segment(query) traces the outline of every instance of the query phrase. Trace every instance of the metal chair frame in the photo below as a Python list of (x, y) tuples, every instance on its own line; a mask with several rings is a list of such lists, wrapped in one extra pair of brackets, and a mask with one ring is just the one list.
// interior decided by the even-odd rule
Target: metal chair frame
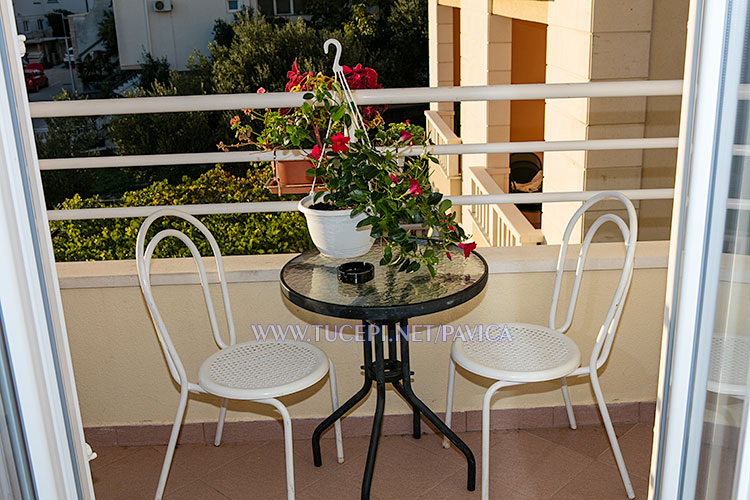
[[(281, 414), (284, 428), (287, 492), (287, 500), (294, 500), (294, 486), (292, 428), (291, 419), (287, 409), (277, 398), (310, 387), (328, 374), (333, 411), (338, 408), (338, 402), (335, 372), (332, 361), (319, 349), (307, 343), (287, 341), (276, 345), (304, 351), (317, 358), (318, 364), (312, 372), (301, 378), (275, 387), (246, 389), (224, 386), (209, 377), (209, 367), (222, 362), (221, 355), (244, 348), (249, 349), (260, 344), (255, 342), (237, 343), (220, 249), (215, 239), (206, 226), (193, 216), (175, 209), (160, 209), (148, 217), (139, 230), (136, 245), (136, 261), (140, 286), (156, 331), (157, 336), (171, 375), (180, 388), (180, 397), (154, 500), (162, 499), (190, 392), (215, 395), (221, 398), (221, 404), (214, 444), (220, 446), (226, 412), (227, 399), (252, 401), (273, 406)], [(199, 370), (198, 383), (191, 382), (155, 302), (151, 288), (150, 266), (154, 250), (159, 243), (167, 237), (176, 237), (187, 246), (197, 266), (212, 333), (219, 351), (205, 361)], [(174, 229), (166, 229), (157, 233), (144, 249), (148, 229), (156, 219), (166, 216), (181, 218), (197, 227), (210, 244), (216, 265), (228, 328), (228, 342), (224, 341), (218, 326), (203, 261), (195, 244), (187, 235)], [(340, 425), (337, 421), (335, 428), (338, 461), (343, 464), (343, 449)]]
[[(487, 500), (489, 496), (489, 431), (491, 398), (501, 388), (528, 383), (559, 379), (571, 429), (577, 428), (565, 378), (584, 375), (589, 377), (611, 446), (627, 495), (632, 500), (635, 496), (599, 382), (598, 371), (608, 359), (632, 278), (638, 226), (635, 208), (630, 200), (619, 192), (603, 192), (597, 194), (584, 203), (574, 214), (568, 224), (564, 233), (557, 263), (548, 327), (536, 326), (540, 333), (557, 340), (571, 350), (567, 366), (557, 366), (564, 372), (551, 377), (544, 376), (555, 370), (522, 371), (513, 373), (512, 380), (496, 378), (492, 373), (503, 369), (495, 367), (481, 367), (475, 360), (466, 358), (459, 344), (461, 339), (454, 340), (451, 352), (446, 407), (446, 424), (450, 425), (456, 365), (482, 376), (498, 380), (485, 391), (482, 410), (482, 499)], [(611, 221), (620, 229), (625, 245), (625, 256), (618, 283), (606, 315), (595, 339), (588, 365), (580, 366), (580, 352), (574, 343), (564, 334), (571, 327), (586, 259), (593, 238), (601, 226)], [(615, 214), (605, 214), (596, 219), (585, 235), (578, 257), (570, 300), (564, 323), (559, 327), (555, 327), (559, 299), (569, 241), (575, 225), (594, 204), (607, 199), (619, 200), (627, 209), (629, 225)], [(506, 327), (528, 327), (533, 325), (507, 324)], [(443, 444), (446, 448), (450, 445), (444, 438)], [(498, 349), (503, 344), (497, 343)]]

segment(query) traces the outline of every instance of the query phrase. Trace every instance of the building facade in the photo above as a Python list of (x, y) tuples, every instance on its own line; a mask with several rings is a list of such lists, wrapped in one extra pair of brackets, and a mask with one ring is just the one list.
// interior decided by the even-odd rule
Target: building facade
[[(430, 86), (589, 82), (612, 80), (665, 80), (682, 78), (688, 4), (685, 0), (639, 0), (631, 2), (617, 2), (609, 0), (557, 0), (553, 2), (526, 0), (429, 0), (430, 56)], [(462, 103), (454, 131), (465, 142), (548, 141), (678, 136), (680, 97), (657, 97), (559, 99), (540, 101), (503, 101)], [(539, 155), (543, 163), (543, 191), (568, 191), (673, 187), (676, 150), (656, 150), (547, 152)], [(666, 200), (638, 201), (642, 240), (668, 239), (672, 203)], [(465, 155), (461, 166), (486, 168), (499, 187), (505, 192), (509, 190), (510, 163), (508, 154)], [(556, 243), (577, 204), (555, 204), (555, 210), (542, 210), (541, 228), (548, 243)], [(449, 102), (432, 105), (450, 122), (453, 106)], [(464, 182), (463, 191), (468, 194), (469, 186)]]
[(298, 16), (304, 7), (304, 0), (144, 0), (140, 2), (127, 2), (123, 0), (113, 0), (120, 61), (122, 69), (139, 69), (144, 53), (149, 53), (155, 58), (166, 58), (172, 68), (179, 71), (187, 69), (187, 62), (194, 50), (205, 52), (208, 45), (213, 39), (213, 29), (216, 20), (231, 21), (234, 15), (245, 8), (268, 15), (287, 16)]

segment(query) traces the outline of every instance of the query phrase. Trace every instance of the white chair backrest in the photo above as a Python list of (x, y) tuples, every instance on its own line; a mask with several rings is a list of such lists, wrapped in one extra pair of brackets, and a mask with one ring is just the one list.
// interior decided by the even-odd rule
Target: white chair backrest
[[(570, 328), (576, 306), (582, 276), (590, 244), (596, 233), (606, 222), (613, 222), (619, 228), (625, 244), (625, 256), (619, 280), (603, 323), (597, 336), (590, 360), (590, 364), (600, 367), (607, 359), (620, 318), (624, 302), (631, 283), (637, 237), (638, 225), (635, 207), (629, 199), (619, 192), (601, 192), (586, 201), (574, 214), (566, 227), (563, 237), (557, 264), (552, 300), (549, 315), (549, 327), (564, 333)], [(576, 223), (582, 219), (584, 213), (597, 203), (608, 199), (619, 200), (624, 206), (628, 214), (628, 225), (621, 217), (610, 213), (602, 215), (596, 219), (587, 232), (582, 242), (576, 266), (572, 290), (564, 323), (559, 327), (555, 326), (560, 292), (570, 237)]]
[[(181, 385), (190, 384), (182, 363), (153, 297), (150, 272), (151, 261), (156, 246), (164, 239), (171, 236), (179, 239), (187, 246), (197, 266), (204, 298), (214, 339), (219, 348), (235, 344), (236, 340), (224, 270), (220, 250), (215, 239), (206, 226), (193, 216), (176, 209), (167, 208), (156, 211), (145, 220), (139, 230), (136, 243), (136, 261), (140, 286), (156, 330), (157, 336), (166, 359), (172, 376)], [(166, 229), (158, 232), (145, 247), (148, 229), (159, 217), (175, 217), (183, 219), (198, 228), (209, 242), (215, 259), (228, 327), (229, 344), (223, 341), (217, 322), (203, 261), (195, 244), (182, 232), (172, 229)]]

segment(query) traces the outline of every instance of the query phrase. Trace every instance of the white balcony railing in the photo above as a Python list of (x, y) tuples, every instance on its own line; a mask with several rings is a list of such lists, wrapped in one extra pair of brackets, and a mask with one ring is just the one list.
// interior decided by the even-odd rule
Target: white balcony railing
[[(650, 81), (596, 82), (564, 84), (538, 84), (363, 90), (354, 92), (356, 101), (361, 105), (472, 101), (680, 95), (683, 83), (678, 80)], [(32, 117), (93, 116), (120, 114), (208, 111), (250, 108), (298, 107), (303, 103), (302, 93), (268, 93), (264, 94), (241, 94), (40, 102), (30, 103)], [(120, 168), (169, 165), (217, 163), (241, 163), (306, 157), (307, 152), (300, 150), (287, 151), (226, 152), (48, 159), (38, 161), (40, 170), (58, 170), (88, 168)], [(677, 147), (677, 137), (647, 138), (464, 144), (439, 144), (426, 147), (433, 155), (446, 155), (523, 152), (664, 149)], [(596, 193), (587, 192), (539, 193), (496, 193), (448, 196), (455, 205), (481, 205), (570, 201), (584, 201)], [(206, 214), (295, 211), (297, 202), (256, 202), (258, 203), (209, 204), (182, 206), (183, 210), (196, 215)], [(59, 220), (140, 217), (147, 216), (160, 206), (47, 211), (50, 220)], [(673, 189), (639, 189), (622, 191), (632, 200), (673, 198)], [(405, 156), (422, 154), (422, 146), (399, 149), (398, 154)]]
[[(474, 228), (467, 228), (472, 234), (475, 239), (480, 239), (485, 246), (504, 246), (535, 245), (544, 243), (544, 237), (541, 230), (534, 227), (514, 204), (475, 204), (469, 206), (467, 212)], [(478, 167), (471, 167), (464, 170), (464, 175), (470, 187), (471, 195), (500, 195), (504, 193), (485, 169)], [(467, 221), (463, 220), (465, 227)]]
[[(446, 195), (461, 194), (461, 176), (459, 156), (454, 154), (446, 154), (438, 156), (439, 168), (434, 168), (432, 178), (436, 188), (442, 193)], [(425, 111), (426, 123), (426, 134), (433, 144), (438, 145), (448, 145), (461, 144), (462, 140), (453, 131), (443, 119), (437, 111)]]

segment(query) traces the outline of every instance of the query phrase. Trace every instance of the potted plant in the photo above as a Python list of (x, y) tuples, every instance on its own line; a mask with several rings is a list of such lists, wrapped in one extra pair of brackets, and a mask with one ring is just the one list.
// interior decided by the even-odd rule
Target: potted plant
[[(306, 171), (311, 178), (310, 194), (300, 201), (299, 208), (305, 214), (312, 241), (324, 255), (336, 258), (353, 258), (368, 252), (375, 238), (385, 242), (381, 264), (397, 267), (400, 271), (413, 272), (425, 266), (433, 276), (440, 257), (452, 258), (451, 247), (455, 244), (461, 248), (466, 258), (475, 247), (476, 243), (466, 243), (467, 236), (455, 220), (451, 202), (432, 190), (429, 180), (430, 165), (438, 160), (424, 151), (419, 156), (404, 156), (404, 149), (426, 144), (424, 129), (408, 122), (386, 125), (377, 109), (367, 107), (362, 109), (353, 102), (351, 89), (378, 88), (376, 73), (371, 68), (339, 66), (337, 53), (333, 77), (298, 72), (296, 61), (288, 75), (287, 91), (303, 91), (305, 101), (300, 108), (258, 111), (244, 110), (244, 116), (233, 116), (231, 126), (240, 142), (233, 145), (218, 145), (223, 149), (251, 145), (264, 149), (300, 149), (310, 151), (308, 158), (316, 163)], [(420, 243), (401, 226), (416, 224), (428, 231), (430, 237)], [(331, 42), (340, 47), (337, 41), (327, 41), (326, 48)]]
[[(441, 256), (452, 258), (450, 246), (455, 244), (463, 249), (465, 258), (477, 245), (465, 242), (467, 236), (455, 220), (456, 214), (451, 211), (452, 203), (437, 192), (433, 192), (429, 180), (430, 165), (438, 160), (423, 150), (419, 156), (401, 156), (405, 147), (426, 144), (423, 128), (407, 123), (385, 125), (382, 120), (366, 121), (344, 91), (343, 84), (306, 93), (305, 98), (310, 104), (327, 109), (335, 107), (346, 130), (333, 132), (322, 139), (322, 146), (315, 146), (309, 156), (317, 161), (312, 173), (326, 186), (324, 190), (309, 195), (299, 202), (300, 210), (305, 214), (313, 241), (323, 254), (334, 257), (355, 257), (368, 252), (374, 238), (380, 238), (385, 243), (381, 265), (395, 266), (401, 271), (412, 272), (424, 265), (432, 275)], [(429, 231), (431, 237), (420, 243), (403, 228), (404, 224), (417, 224)]]
[[(248, 146), (264, 150), (297, 149), (311, 150), (315, 146), (322, 148), (322, 139), (327, 133), (342, 131), (344, 126), (341, 121), (343, 114), (342, 106), (318, 107), (306, 103), (303, 107), (288, 109), (242, 110), (242, 114), (233, 116), (230, 120), (230, 126), (239, 142), (232, 144), (219, 143), (218, 147), (224, 151)], [(310, 190), (313, 180), (307, 173), (313, 166), (310, 159), (280, 160), (273, 162), (275, 184), (269, 187), (278, 194), (297, 193), (304, 193)], [(296, 58), (287, 74), (286, 92), (307, 92), (325, 89), (334, 89), (338, 84), (334, 78), (318, 73), (306, 72), (300, 73)], [(358, 65), (353, 68), (343, 67), (352, 88), (380, 88), (375, 70)], [(379, 113), (369, 107), (365, 112), (374, 119), (379, 118)], [(256, 92), (265, 93), (265, 89), (261, 87)]]

